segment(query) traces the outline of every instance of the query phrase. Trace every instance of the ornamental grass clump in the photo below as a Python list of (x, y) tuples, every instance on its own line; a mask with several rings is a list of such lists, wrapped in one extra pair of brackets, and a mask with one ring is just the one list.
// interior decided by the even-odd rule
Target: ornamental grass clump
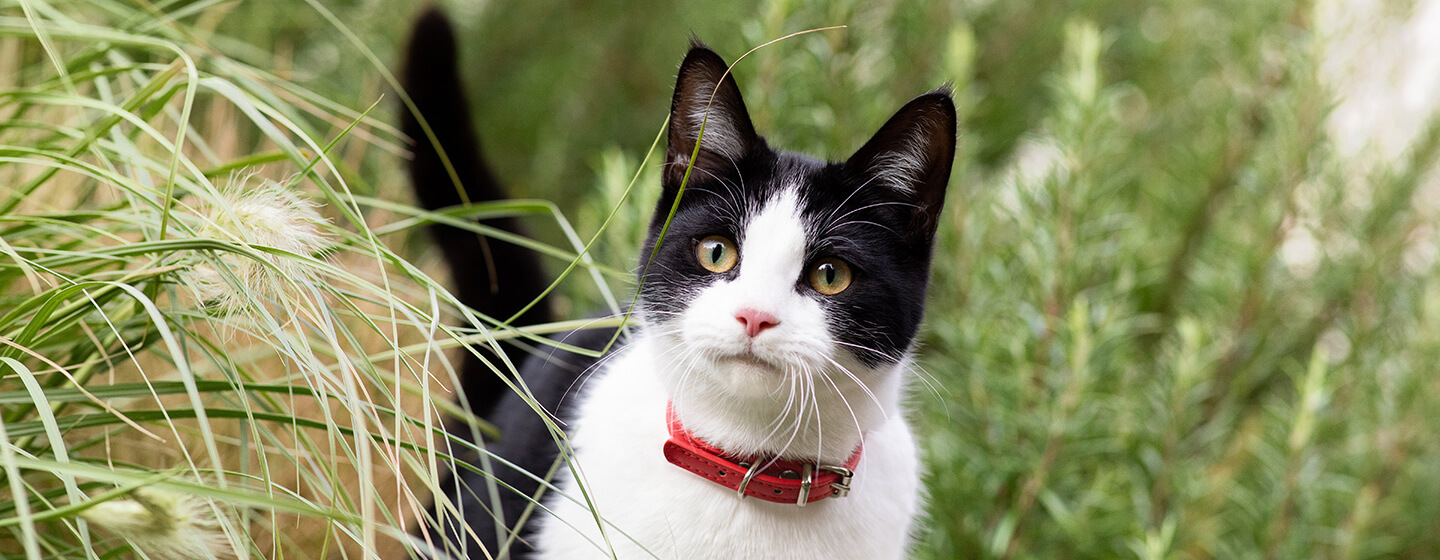
[[(445, 287), (393, 250), (435, 219), (474, 229), (474, 213), (547, 215), (569, 230), (551, 205), (472, 206), (441, 215), (383, 200), (407, 195), (374, 187), (394, 183), (406, 140), (373, 113), (383, 99), (376, 87), (352, 107), (269, 71), (267, 57), (222, 33), (226, 3), (36, 2), (0, 6), (0, 62), (15, 71), (0, 77), (0, 383), (0, 556), (32, 559), (325, 557), (332, 553), (398, 556), (409, 539), (405, 518), (419, 515), (454, 449), (440, 429), (443, 417), (466, 417), (447, 388), (457, 383), (446, 350), (493, 343), (488, 319), (461, 308)], [(358, 40), (325, 7), (312, 3), (310, 13), (327, 22), (334, 41)], [(387, 73), (360, 43), (350, 43), (360, 65), (377, 85)], [(565, 263), (575, 260), (580, 248), (530, 242)], [(529, 335), (512, 329), (495, 337)]]

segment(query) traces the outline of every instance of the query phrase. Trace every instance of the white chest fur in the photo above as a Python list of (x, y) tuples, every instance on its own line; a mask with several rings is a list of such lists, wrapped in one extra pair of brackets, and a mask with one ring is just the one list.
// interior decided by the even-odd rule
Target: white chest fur
[(565, 495), (547, 498), (554, 515), (540, 519), (538, 559), (609, 558), (613, 549), (615, 558), (708, 559), (890, 559), (903, 557), (908, 548), (912, 519), (919, 506), (919, 482), (915, 446), (908, 426), (894, 402), (884, 404), (895, 413), (866, 429), (864, 452), (848, 497), (825, 499), (803, 508), (738, 497), (734, 492), (668, 463), (660, 451), (668, 436), (664, 415), (669, 398), (654, 368), (651, 342), (642, 339), (614, 359), (586, 385), (575, 423), (569, 430), (575, 450), (575, 459), (595, 510), (607, 525), (603, 536), (574, 479), (564, 475), (558, 485)]

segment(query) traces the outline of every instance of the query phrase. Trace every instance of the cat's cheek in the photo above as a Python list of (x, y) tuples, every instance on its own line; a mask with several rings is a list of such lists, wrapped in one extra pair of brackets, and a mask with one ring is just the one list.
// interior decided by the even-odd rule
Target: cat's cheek
[(902, 361), (913, 344), (919, 318), (918, 306), (923, 305), (924, 286), (895, 281), (887, 277), (883, 288), (873, 285), (879, 282), (857, 285), (824, 306), (829, 319), (829, 334), (841, 347), (839, 353), (849, 360), (865, 368), (886, 368)]

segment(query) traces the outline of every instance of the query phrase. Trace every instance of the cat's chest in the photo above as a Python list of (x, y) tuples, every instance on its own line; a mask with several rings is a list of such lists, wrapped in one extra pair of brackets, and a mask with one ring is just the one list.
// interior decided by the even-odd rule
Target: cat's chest
[[(602, 537), (588, 508), (562, 495), (546, 499), (556, 516), (541, 519), (538, 559), (609, 558), (604, 545), (607, 540), (620, 558), (704, 559), (901, 558), (907, 549), (912, 520), (918, 506), (918, 473), (913, 440), (903, 419), (895, 418), (870, 435), (849, 496), (818, 501), (804, 508), (736, 497), (734, 492), (666, 462), (660, 449), (669, 436), (665, 422), (667, 394), (649, 368), (651, 358), (633, 349), (611, 360), (605, 370), (589, 381), (570, 435), (586, 492), (608, 524)], [(586, 499), (573, 478), (564, 475), (558, 485), (567, 496), (582, 502)]]

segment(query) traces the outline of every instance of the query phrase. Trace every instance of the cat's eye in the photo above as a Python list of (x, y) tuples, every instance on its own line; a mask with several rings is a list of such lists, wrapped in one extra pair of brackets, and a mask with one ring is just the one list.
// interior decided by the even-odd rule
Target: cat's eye
[(701, 240), (697, 246), (697, 259), (704, 268), (715, 273), (721, 273), (729, 271), (738, 263), (738, 250), (733, 242), (721, 236), (712, 235)]
[(825, 295), (834, 295), (844, 291), (850, 286), (853, 276), (848, 264), (838, 259), (832, 258), (826, 258), (817, 261), (810, 267), (809, 278), (811, 286), (818, 292)]

